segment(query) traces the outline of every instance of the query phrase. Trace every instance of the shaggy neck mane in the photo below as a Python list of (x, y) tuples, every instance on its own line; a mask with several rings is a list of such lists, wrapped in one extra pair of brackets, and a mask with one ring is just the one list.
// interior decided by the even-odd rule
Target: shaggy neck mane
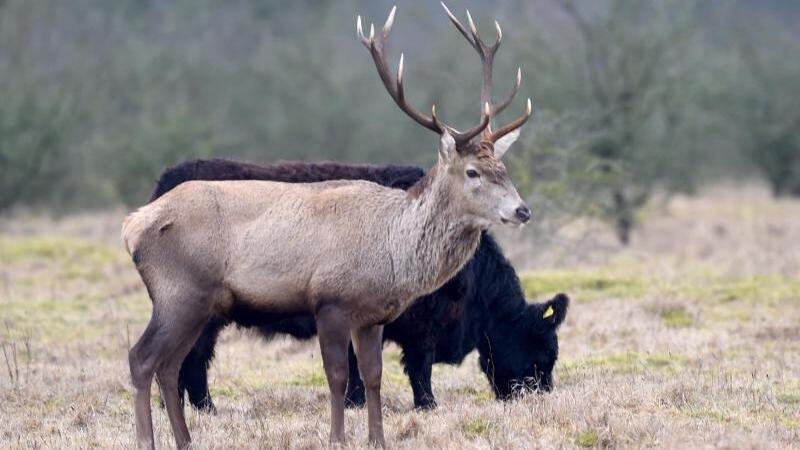
[[(461, 209), (458, 201), (453, 196), (445, 168), (437, 164), (430, 169), (427, 174), (407, 191), (408, 206), (394, 227), (393, 239), (403, 251), (395, 257), (396, 273), (417, 296), (425, 295), (439, 288), (459, 271), (473, 255), (480, 240), (481, 230)], [(427, 270), (419, 270), (420, 266)]]
[(439, 171), (439, 164), (436, 164), (420, 179), (407, 190), (407, 193), (411, 198), (416, 199), (420, 197), (429, 187), (434, 179), (437, 175)]

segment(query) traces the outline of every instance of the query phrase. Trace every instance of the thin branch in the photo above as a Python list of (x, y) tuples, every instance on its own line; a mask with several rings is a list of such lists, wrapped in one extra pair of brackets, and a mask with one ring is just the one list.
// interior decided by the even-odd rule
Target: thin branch
[(557, 3), (566, 14), (573, 22), (580, 34), (584, 49), (584, 55), (586, 60), (588, 76), (591, 87), (592, 94), (601, 105), (606, 106), (608, 105), (610, 97), (605, 86), (601, 82), (601, 66), (607, 54), (607, 53), (597, 38), (596, 33), (591, 24), (579, 14), (573, 0), (557, 0)]

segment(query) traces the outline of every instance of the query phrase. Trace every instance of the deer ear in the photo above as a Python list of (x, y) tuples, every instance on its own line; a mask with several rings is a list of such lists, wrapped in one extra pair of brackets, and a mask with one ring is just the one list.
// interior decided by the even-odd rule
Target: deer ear
[(449, 163), (453, 158), (456, 153), (456, 144), (454, 139), (449, 132), (445, 130), (440, 137), (438, 153), (439, 155), (439, 161), (444, 164)]
[(510, 147), (519, 137), (520, 133), (520, 129), (519, 128), (501, 137), (498, 141), (494, 143), (494, 154), (497, 159), (503, 158), (502, 157)]

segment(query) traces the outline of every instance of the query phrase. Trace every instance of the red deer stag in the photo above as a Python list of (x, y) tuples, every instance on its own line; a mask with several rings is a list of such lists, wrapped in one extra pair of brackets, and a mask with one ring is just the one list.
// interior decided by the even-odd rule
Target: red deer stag
[(482, 117), (478, 125), (462, 133), (442, 123), (434, 112), (428, 117), (405, 102), (402, 80), (403, 64), (401, 57), (396, 81), (391, 76), (383, 49), (396, 12), (393, 7), (380, 36), (371, 25), (369, 38), (364, 36), (358, 19), (358, 35), (373, 57), (379, 76), (396, 104), (415, 121), (439, 135), (438, 162), (407, 192), (362, 181), (341, 181), (301, 184), (261, 181), (187, 182), (126, 217), (121, 236), (152, 299), (152, 317), (142, 336), (128, 354), (135, 395), (136, 438), (139, 446), (154, 448), (150, 398), (151, 380), (156, 374), (178, 448), (186, 448), (191, 441), (178, 395), (178, 372), (182, 361), (209, 319), (247, 314), (274, 315), (313, 314), (317, 325), (322, 357), (330, 392), (331, 416), (330, 443), (344, 442), (344, 397), (348, 373), (348, 343), (352, 338), (366, 390), (370, 443), (384, 445), (380, 398), (382, 325), (398, 317), (415, 298), (431, 293), (448, 281), (472, 257), (483, 230), (496, 223), (521, 225), (529, 220), (531, 214), (517, 193), (500, 159), (532, 112), (529, 99), (523, 116), (493, 132), (489, 125), (492, 117), (508, 105), (519, 84), (519, 79), (507, 101), (491, 107), (492, 58), (501, 38), (491, 48), (482, 43), (470, 18), (471, 34), (447, 11), (457, 28), (483, 56)]

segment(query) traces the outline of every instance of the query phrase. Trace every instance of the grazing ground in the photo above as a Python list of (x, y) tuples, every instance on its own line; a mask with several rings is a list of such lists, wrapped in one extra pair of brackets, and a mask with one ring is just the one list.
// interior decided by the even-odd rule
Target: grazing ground
[[(734, 448), (800, 448), (800, 202), (771, 200), (760, 188), (715, 188), (696, 198), (677, 198), (649, 207), (629, 249), (619, 249), (606, 228), (587, 222), (569, 224), (536, 248), (519, 244), (521, 234), (504, 233), (505, 245), (523, 273), (528, 296), (540, 300), (562, 290), (574, 299), (561, 333), (561, 356), (555, 372), (555, 392), (529, 396), (507, 403), (495, 402), (473, 354), (459, 367), (435, 366), (433, 384), (441, 408), (433, 412), (412, 412), (412, 397), (400, 365), (398, 347), (385, 347), (384, 398), (386, 438), (393, 448), (570, 448), (579, 447)], [(122, 212), (54, 220), (19, 215), (0, 222), (0, 448), (131, 448), (133, 433), (132, 400), (126, 351), (141, 333), (149, 317), (150, 302), (133, 267), (117, 239)], [(329, 416), (326, 386), (316, 343), (278, 340), (268, 344), (244, 332), (229, 328), (222, 337), (210, 384), (220, 413), (215, 416), (187, 412), (196, 448), (326, 448)], [(365, 411), (348, 411), (346, 421), (350, 446), (362, 448), (367, 436)], [(153, 409), (159, 448), (171, 448), (173, 444), (165, 412)]]

